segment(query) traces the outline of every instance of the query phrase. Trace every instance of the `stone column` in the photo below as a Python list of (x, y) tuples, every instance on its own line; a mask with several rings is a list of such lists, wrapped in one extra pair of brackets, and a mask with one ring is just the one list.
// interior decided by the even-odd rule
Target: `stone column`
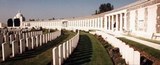
[(118, 13), (116, 16), (116, 31), (118, 31), (118, 23), (119, 25), (118, 17)]
[(100, 24), (99, 18), (96, 18), (96, 28), (99, 28), (99, 22)]
[(124, 14), (124, 28), (126, 31), (127, 27), (127, 16), (125, 12)]
[(105, 20), (105, 29), (108, 30), (108, 16), (105, 16), (104, 20), (105, 18), (104, 22)]
[(108, 30), (112, 29), (110, 28), (111, 22), (110, 24), (111, 20), (109, 19), (111, 19), (109, 15), (108, 18)]
[(120, 31), (124, 30), (123, 29), (122, 23), (123, 21), (122, 20), (123, 16), (122, 18), (122, 12), (120, 15)]

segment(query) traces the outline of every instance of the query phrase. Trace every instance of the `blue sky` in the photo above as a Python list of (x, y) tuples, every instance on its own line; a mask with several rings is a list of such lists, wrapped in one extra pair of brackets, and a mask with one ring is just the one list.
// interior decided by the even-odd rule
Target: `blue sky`
[(95, 11), (96, 10), (97, 10), (100, 5), (100, 4), (105, 3), (109, 3), (113, 4), (115, 8), (117, 8), (133, 2), (137, 0), (0, 0), (0, 22), (6, 22), (8, 18), (13, 18), (16, 14), (19, 11), (17, 10), (21, 10), (22, 14), (24, 15), (26, 19), (31, 19), (29, 18), (36, 19), (47, 19), (55, 17), (56, 18), (67, 18), (72, 17), (85, 16), (93, 14)]

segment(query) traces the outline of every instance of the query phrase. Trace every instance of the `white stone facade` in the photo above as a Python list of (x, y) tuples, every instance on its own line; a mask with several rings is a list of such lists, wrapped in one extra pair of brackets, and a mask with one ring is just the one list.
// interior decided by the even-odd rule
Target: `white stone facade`
[(152, 34), (155, 33), (160, 33), (160, 24), (158, 12), (159, 14), (160, 12), (158, 9), (160, 4), (160, 1), (158, 0), (141, 0), (123, 7), (116, 9), (112, 11), (106, 12), (101, 14), (84, 17), (71, 18), (69, 19), (61, 20), (43, 21), (36, 21), (22, 22), (22, 26), (20, 27), (42, 27), (46, 28), (61, 29), (63, 28), (71, 30), (77, 30), (75, 29), (82, 30), (86, 30), (84, 31), (93, 30), (99, 30), (111, 32), (118, 32), (123, 33), (128, 32), (133, 35), (142, 36), (142, 37), (151, 38)]
[(3, 28), (8, 26), (4, 23), (1, 23), (0, 21), (0, 28)]

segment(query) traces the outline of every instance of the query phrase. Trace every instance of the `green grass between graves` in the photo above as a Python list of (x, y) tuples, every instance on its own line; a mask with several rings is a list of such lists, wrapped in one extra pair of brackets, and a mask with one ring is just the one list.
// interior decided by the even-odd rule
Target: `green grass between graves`
[(118, 39), (119, 39), (126, 43), (127, 44), (128, 44), (141, 50), (142, 51), (144, 51), (154, 57), (158, 59), (160, 59), (160, 55), (159, 57), (160, 53), (160, 50), (155, 49), (147, 46), (134, 41), (127, 39), (123, 37), (118, 37)]
[(59, 44), (64, 42), (74, 36), (76, 33), (75, 33), (68, 31), (64, 31), (66, 32), (62, 33), (62, 35), (56, 39), (50, 42), (49, 42), (46, 44), (38, 48), (37, 48), (34, 50), (29, 51), (23, 54), (9, 60), (5, 62), (1, 62), (0, 65), (51, 65), (52, 63), (52, 48)]
[(99, 39), (97, 39), (92, 35), (88, 33), (82, 32), (80, 32), (80, 39), (77, 47), (74, 51), (70, 58), (68, 59), (67, 60), (63, 65), (113, 65), (111, 58), (110, 59), (109, 55), (105, 49), (102, 45), (98, 40)]
[(149, 39), (141, 37), (130, 35), (126, 35), (129, 36), (143, 40), (150, 42), (157, 43), (155, 44), (160, 44), (160, 41), (158, 40)]
[(106, 50), (102, 45), (93, 35), (89, 34), (87, 34), (91, 40), (93, 48), (93, 55), (92, 58), (93, 56), (91, 63), (90, 61), (89, 65), (113, 65), (112, 61), (109, 55)]

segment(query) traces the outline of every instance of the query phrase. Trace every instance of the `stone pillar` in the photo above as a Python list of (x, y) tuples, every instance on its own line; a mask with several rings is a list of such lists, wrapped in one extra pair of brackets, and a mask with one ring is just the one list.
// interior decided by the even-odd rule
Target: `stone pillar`
[(109, 19), (108, 24), (109, 22), (108, 26), (109, 24), (108, 29), (109, 30), (111, 30), (111, 16), (108, 16), (108, 21)]
[(127, 16), (125, 12), (124, 15), (124, 29), (127, 30)]
[(116, 31), (118, 31), (118, 23), (119, 25), (118, 17), (118, 13), (116, 16)]
[(112, 15), (112, 31), (114, 31), (114, 26), (115, 20), (114, 19), (114, 15)]
[(123, 21), (122, 20), (123, 16), (122, 18), (122, 12), (120, 15), (120, 31), (124, 30), (123, 29), (122, 23)]
[(99, 28), (99, 22), (100, 24), (99, 18), (96, 18), (96, 28)]

